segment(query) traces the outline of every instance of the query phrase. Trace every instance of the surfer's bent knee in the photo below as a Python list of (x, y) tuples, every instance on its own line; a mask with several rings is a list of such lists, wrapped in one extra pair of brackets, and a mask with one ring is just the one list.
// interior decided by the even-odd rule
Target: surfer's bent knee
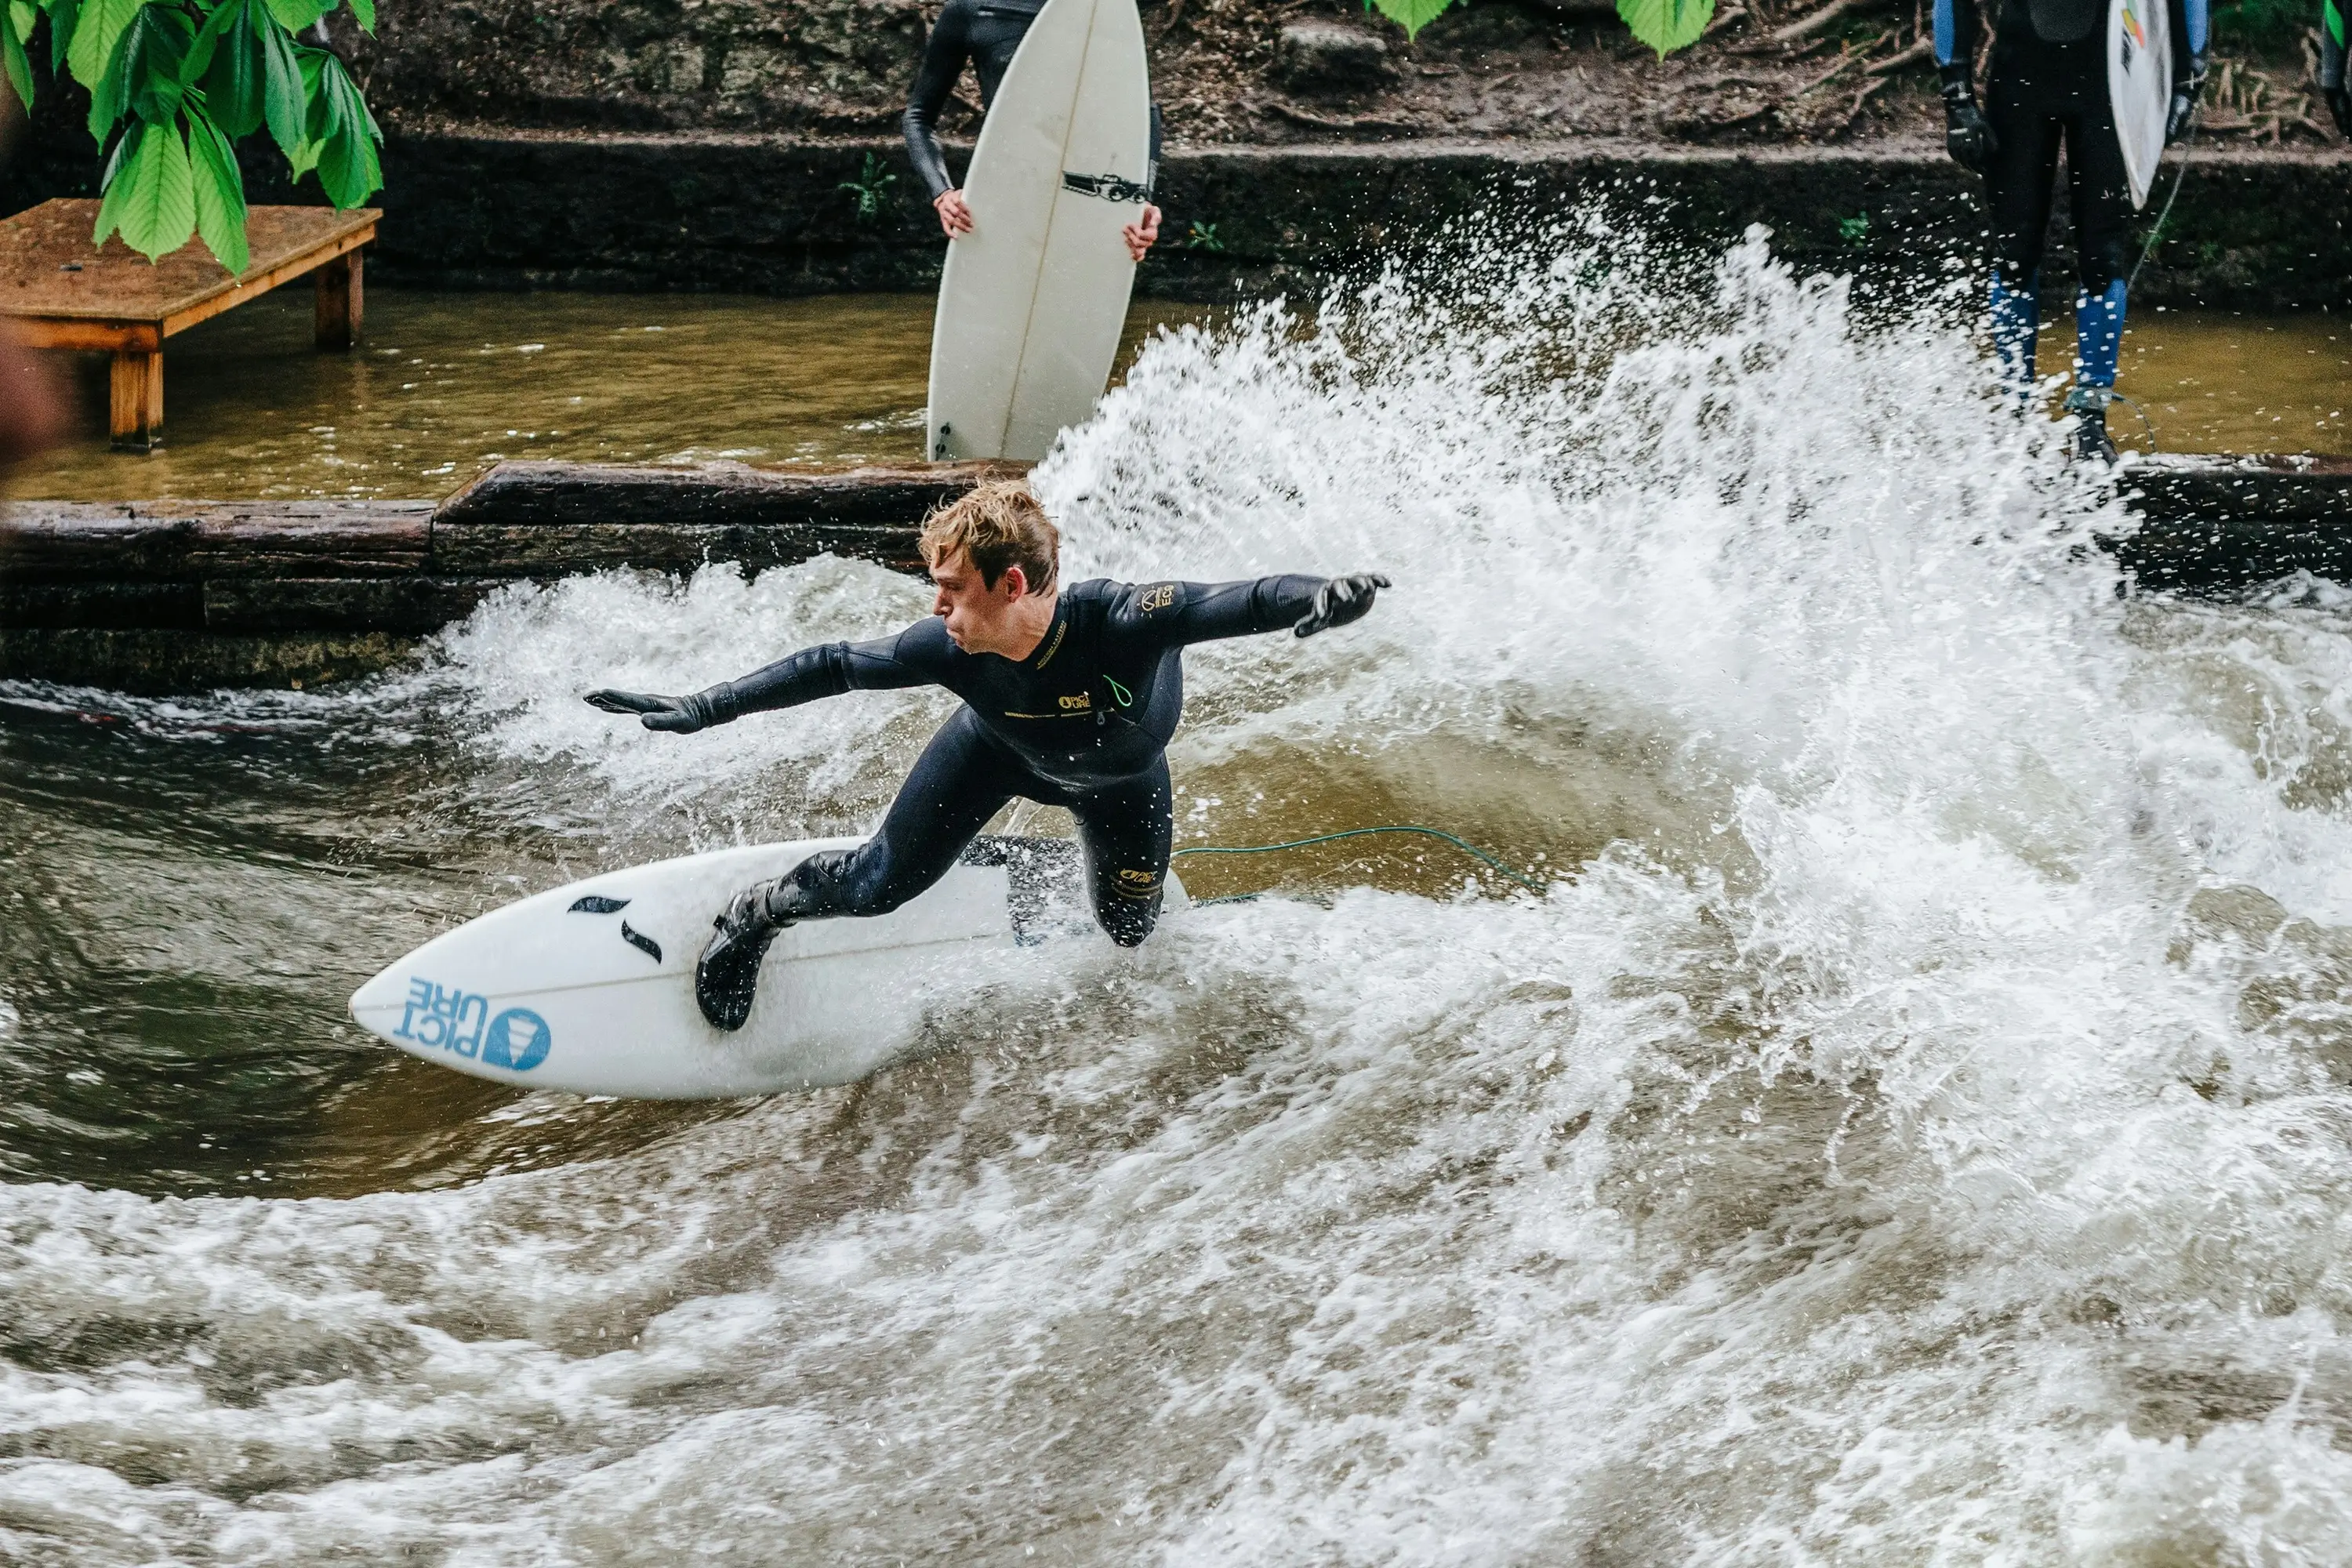
[(1152, 932), (1164, 899), (1165, 868), (1104, 868), (1095, 890), (1095, 913), (1098, 925), (1121, 947), (1134, 947), (1142, 943)]

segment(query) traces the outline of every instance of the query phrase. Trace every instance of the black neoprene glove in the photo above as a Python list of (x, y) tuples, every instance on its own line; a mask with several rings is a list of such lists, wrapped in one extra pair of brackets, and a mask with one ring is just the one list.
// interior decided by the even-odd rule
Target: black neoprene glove
[(2192, 55), (2189, 59), (2188, 75), (2184, 81), (2177, 83), (2168, 110), (2165, 134), (2165, 144), (2170, 145), (2178, 142), (2188, 131), (2191, 122), (2206, 73), (2207, 60), (2203, 55)]
[(1942, 92), (1947, 112), (1947, 151), (1962, 166), (1980, 174), (1985, 174), (1998, 147), (1998, 138), (1975, 100), (1970, 67), (1961, 62), (1941, 67)]
[(1372, 607), (1377, 590), (1392, 585), (1387, 576), (1377, 574), (1359, 574), (1328, 579), (1317, 591), (1310, 610), (1292, 626), (1295, 636), (1304, 637), (1360, 619)]
[(725, 695), (726, 688), (714, 688), (702, 692), (680, 696), (634, 693), (606, 688), (587, 694), (585, 701), (606, 712), (637, 714), (647, 730), (677, 733), (692, 733), (713, 725), (729, 722), (738, 716)]

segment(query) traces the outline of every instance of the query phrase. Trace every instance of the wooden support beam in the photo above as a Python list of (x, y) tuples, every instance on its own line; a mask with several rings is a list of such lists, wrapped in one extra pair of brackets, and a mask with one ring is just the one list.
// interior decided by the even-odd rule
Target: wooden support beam
[(362, 334), (363, 319), (363, 253), (355, 249), (326, 262), (315, 271), (314, 343), (320, 349), (349, 350)]
[(110, 391), (110, 428), (113, 446), (148, 451), (162, 445), (163, 419), (163, 354), (160, 352), (128, 348), (116, 350), (111, 362)]

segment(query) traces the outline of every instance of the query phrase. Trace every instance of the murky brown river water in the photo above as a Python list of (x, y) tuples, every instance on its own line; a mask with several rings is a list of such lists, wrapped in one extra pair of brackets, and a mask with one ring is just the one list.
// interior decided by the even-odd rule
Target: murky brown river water
[[(288, 289), (173, 338), (166, 357), (166, 446), (152, 454), (115, 453), (103, 440), (104, 356), (74, 356), (85, 437), (19, 478), (14, 496), (88, 499), (341, 496), (425, 499), (446, 493), (499, 458), (565, 458), (621, 464), (734, 460), (761, 464), (919, 459), (933, 302), (929, 296), (847, 296), (787, 300), (728, 296), (371, 292), (366, 341), (349, 354), (312, 350), (308, 291)], [(1204, 308), (1143, 300), (1131, 312), (1121, 367), (1157, 324), (1206, 319)]]
[[(760, 465), (919, 459), (932, 307), (929, 296), (846, 296), (809, 299), (373, 291), (365, 343), (347, 355), (312, 351), (308, 292), (289, 288), (173, 339), (167, 357), (167, 443), (152, 455), (117, 454), (103, 441), (104, 358), (75, 356), (85, 436), (17, 479), (9, 492), (20, 498), (288, 497), (435, 498), (502, 458), (646, 463), (731, 458)], [(2142, 405), (2163, 450), (2352, 453), (2352, 333), (2337, 317), (2145, 311), (2126, 337), (2121, 387)], [(1155, 326), (1212, 319), (1216, 312), (1171, 301), (1142, 300), (1131, 310), (1121, 369)], [(2043, 333), (2043, 367), (2063, 367), (2071, 354), (2071, 325), (2063, 317)], [(2112, 420), (2120, 445), (2147, 449), (2148, 435), (2128, 408)]]

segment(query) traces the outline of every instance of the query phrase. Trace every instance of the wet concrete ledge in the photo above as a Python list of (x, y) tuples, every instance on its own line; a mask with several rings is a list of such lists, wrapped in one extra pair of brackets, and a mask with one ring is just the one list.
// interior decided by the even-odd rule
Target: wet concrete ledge
[[(626, 468), (554, 463), (507, 463), (443, 501), (20, 503), (0, 514), (0, 676), (154, 693), (236, 686), (310, 684), (372, 673), (415, 656), (424, 638), (466, 616), (499, 587), (625, 567), (683, 574), (711, 562), (736, 562), (757, 571), (832, 552), (918, 571), (915, 531), (929, 510), (1011, 467), (969, 464), (782, 473), (738, 468)], [(2135, 466), (2129, 486), (2144, 527), (2111, 546), (2144, 590), (2221, 594), (2303, 570), (2352, 583), (2352, 459), (2170, 459)]]
[[(1478, 229), (1509, 234), (1596, 195), (1713, 248), (1761, 222), (1780, 252), (1808, 269), (1917, 272), (1977, 248), (1983, 227), (1980, 186), (1933, 145), (1676, 147), (1591, 138), (1544, 142), (1382, 142), (1306, 146), (1175, 149), (1160, 183), (1167, 238), (1138, 275), (1141, 292), (1211, 301), (1313, 289), (1380, 257)], [(442, 286), (733, 290), (776, 293), (934, 289), (944, 247), (898, 142), (694, 134), (588, 134), (455, 130), (392, 137), (378, 277)], [(2265, 310), (2340, 308), (2352, 303), (2352, 153), (2207, 148), (2194, 152), (2164, 240), (2135, 285), (2137, 302)], [(895, 176), (875, 216), (861, 219), (855, 193), (870, 155)], [(2053, 278), (2071, 252), (2053, 249)]]

